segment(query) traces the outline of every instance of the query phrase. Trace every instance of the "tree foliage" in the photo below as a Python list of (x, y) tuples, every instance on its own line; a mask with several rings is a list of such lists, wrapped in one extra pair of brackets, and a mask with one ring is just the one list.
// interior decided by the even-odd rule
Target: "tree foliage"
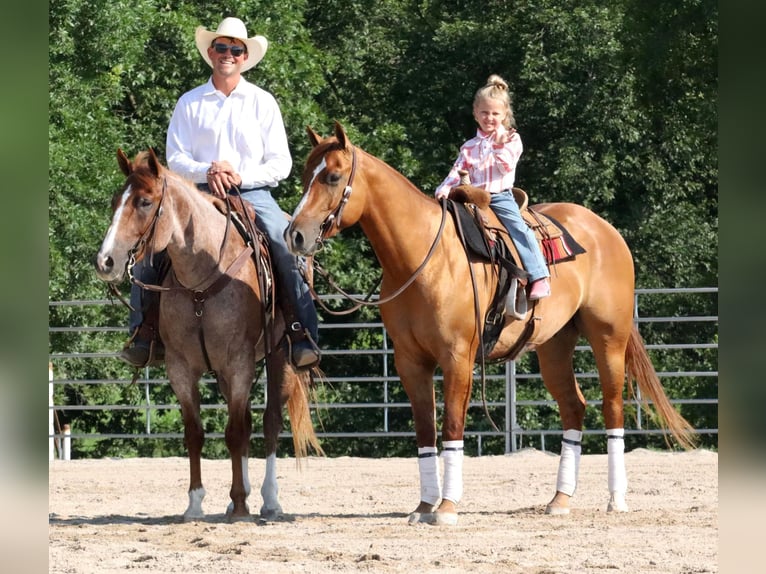
[[(164, 154), (165, 130), (177, 97), (207, 78), (209, 71), (193, 44), (195, 26), (214, 28), (225, 15), (236, 15), (245, 21), (250, 34), (264, 34), (271, 43), (266, 57), (247, 77), (278, 97), (285, 120), (295, 168), (279, 190), (278, 200), (289, 213), (299, 200), (301, 166), (309, 150), (305, 126), (328, 134), (335, 119), (342, 123), (355, 143), (392, 165), (429, 194), (447, 173), (460, 144), (476, 130), (470, 111), (473, 94), (492, 72), (502, 75), (511, 86), (517, 123), (525, 145), (517, 180), (534, 202), (570, 201), (586, 205), (614, 224), (626, 237), (635, 257), (638, 287), (717, 286), (718, 209), (717, 194), (717, 4), (711, 0), (619, 0), (603, 1), (542, 0), (466, 2), (459, 0), (329, 0), (243, 1), (68, 0), (49, 4), (49, 291), (51, 301), (101, 299), (106, 289), (93, 275), (91, 261), (108, 224), (110, 197), (122, 181), (114, 158), (118, 146), (130, 155), (151, 145)], [(378, 264), (358, 228), (332, 241), (320, 261), (348, 291), (364, 293), (375, 285)], [(124, 323), (124, 309), (51, 307), (50, 324), (56, 327), (80, 324), (102, 326)], [(80, 339), (59, 332), (51, 336), (51, 353), (115, 350), (122, 334), (98, 334)], [(119, 367), (65, 360), (60, 365), (71, 379), (126, 376)], [(350, 330), (327, 343), (338, 348), (363, 348), (372, 335)], [(324, 367), (340, 376), (366, 369), (365, 364), (338, 359)], [(95, 431), (123, 424), (106, 416), (86, 422)], [(658, 299), (653, 312), (676, 315)], [(717, 313), (715, 300), (697, 313)], [(71, 400), (94, 401), (98, 398), (78, 396), (71, 388)], [(685, 362), (676, 358), (656, 357), (656, 361)], [(166, 388), (157, 399), (171, 402)], [(707, 386), (691, 380), (679, 386)]]

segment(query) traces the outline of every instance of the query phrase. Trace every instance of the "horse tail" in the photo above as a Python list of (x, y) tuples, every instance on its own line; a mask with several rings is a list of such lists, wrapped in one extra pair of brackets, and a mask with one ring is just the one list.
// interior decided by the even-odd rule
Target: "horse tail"
[(664, 391), (653, 365), (649, 357), (643, 340), (634, 323), (626, 350), (626, 369), (628, 377), (628, 394), (634, 397), (633, 379), (637, 382), (641, 394), (640, 401), (663, 430), (669, 431), (681, 447), (687, 450), (695, 448), (697, 441), (693, 426), (681, 416), (679, 412), (674, 408)]
[(310, 372), (303, 372), (296, 375), (297, 380), (287, 400), (287, 406), (292, 434), (296, 460), (307, 456), (310, 448), (321, 456), (325, 454), (316, 435), (309, 406), (309, 402), (313, 395), (312, 390), (312, 381)]

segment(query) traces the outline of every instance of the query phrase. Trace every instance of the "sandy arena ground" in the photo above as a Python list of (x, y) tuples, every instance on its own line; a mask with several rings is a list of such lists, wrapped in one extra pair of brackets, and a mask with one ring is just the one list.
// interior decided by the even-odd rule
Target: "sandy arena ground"
[[(181, 516), (187, 505), (188, 465), (186, 458), (52, 461), (49, 467), (49, 572), (59, 574), (134, 572), (218, 574), (360, 572), (552, 574), (623, 572), (627, 574), (697, 574), (718, 572), (718, 453), (702, 450), (685, 453), (660, 453), (640, 449), (627, 453), (629, 514), (607, 514), (607, 470), (605, 454), (583, 456), (579, 484), (570, 516), (547, 516), (542, 511), (553, 493), (559, 456), (530, 449), (508, 456), (465, 457), (465, 489), (457, 527), (408, 526), (406, 516), (418, 503), (417, 460), (411, 459), (309, 458), (298, 470), (294, 459), (281, 459), (277, 466), (284, 520), (265, 523), (256, 518), (251, 522), (227, 523), (224, 512), (229, 500), (230, 462), (204, 459), (202, 469), (207, 496), (202, 506), (208, 514), (205, 520), (183, 524)], [(257, 513), (261, 504), (259, 491), (265, 465), (261, 459), (250, 459), (251, 511)]]

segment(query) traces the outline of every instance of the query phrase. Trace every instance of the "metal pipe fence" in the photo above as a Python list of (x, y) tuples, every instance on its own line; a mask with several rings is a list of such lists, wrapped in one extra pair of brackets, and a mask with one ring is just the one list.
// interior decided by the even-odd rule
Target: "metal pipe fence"
[[(72, 444), (78, 441), (110, 439), (181, 439), (184, 435), (179, 421), (177, 430), (168, 430), (157, 423), (160, 413), (181, 410), (173, 397), (162, 403), (154, 401), (156, 387), (169, 384), (163, 369), (144, 368), (136, 383), (142, 397), (127, 404), (108, 400), (108, 392), (104, 403), (77, 401), (78, 387), (111, 388), (130, 384), (130, 375), (113, 375), (115, 368), (98, 368), (94, 363), (117, 362), (117, 351), (91, 351), (82, 349), (81, 338), (93, 335), (111, 335), (121, 337), (128, 333), (124, 326), (69, 325), (49, 326), (49, 338), (66, 337), (66, 342), (51, 343), (49, 358), (49, 457), (68, 458)], [(368, 330), (371, 340), (382, 341), (379, 345), (366, 348), (323, 348), (323, 364), (341, 365), (360, 358), (368, 359), (368, 366), (358, 375), (334, 374), (329, 365), (322, 383), (335, 391), (332, 399), (314, 403), (312, 408), (324, 413), (340, 413), (368, 421), (368, 426), (351, 430), (324, 425), (317, 433), (320, 439), (413, 439), (415, 430), (401, 421), (409, 419), (409, 405), (393, 366), (393, 351), (384, 326), (380, 321), (337, 323), (321, 321), (320, 339), (343, 330)], [(545, 390), (534, 360), (520, 368), (520, 358), (488, 371), (484, 378), (488, 389), (494, 389), (485, 402), (478, 395), (470, 401), (469, 412), (483, 413), (485, 408), (503, 420), (500, 427), (492, 429), (483, 415), (477, 414), (466, 424), (465, 439), (475, 441), (476, 455), (482, 455), (486, 441), (503, 441), (506, 454), (530, 445), (546, 450), (546, 441), (562, 435), (561, 428), (536, 428), (526, 422), (542, 409), (558, 409)], [(689, 352), (693, 354), (707, 353), (707, 360), (677, 369), (657, 369), (661, 380), (713, 381), (715, 390), (710, 396), (680, 396), (671, 398), (671, 403), (718, 410), (717, 359), (710, 365), (709, 355), (717, 355), (718, 315), (709, 314), (684, 314), (665, 316), (641, 316), (641, 304), (653, 297), (685, 298), (684, 313), (695, 313), (687, 299), (701, 298), (700, 307), (711, 307), (710, 297), (717, 297), (718, 288), (636, 289), (634, 315), (642, 335), (647, 340), (646, 330), (684, 325), (693, 340), (647, 341), (647, 350), (658, 353)], [(78, 420), (86, 413), (100, 412), (115, 414), (130, 412), (140, 416), (142, 426), (125, 432), (89, 432), (78, 427)], [(598, 389), (596, 368), (577, 358), (591, 352), (588, 344), (576, 347), (576, 376), (582, 388)], [(637, 411), (635, 428), (626, 428), (626, 435), (659, 435), (662, 431), (645, 425), (640, 400), (625, 401)], [(105, 300), (49, 302), (50, 309), (105, 308), (115, 303)], [(89, 363), (87, 371), (107, 375), (68, 377), (57, 366), (68, 361)], [(265, 385), (255, 384), (251, 406), (256, 414), (265, 411)], [(221, 400), (201, 404), (203, 412), (211, 413), (227, 408)], [(375, 389), (376, 400), (354, 401), (360, 389)], [(714, 426), (694, 429), (700, 434), (718, 435), (717, 420)], [(598, 407), (600, 400), (586, 393), (588, 407)], [(206, 432), (206, 438), (222, 439), (221, 429)], [(584, 429), (585, 436), (604, 434), (604, 429)], [(214, 378), (204, 377), (199, 384), (215, 386)], [(479, 388), (481, 377), (477, 366), (474, 387)], [(253, 438), (262, 438), (262, 434), (254, 431)], [(586, 364), (586, 368), (577, 368), (577, 362)], [(69, 420), (66, 425), (60, 423), (60, 417)], [(437, 388), (441, 378), (437, 371)]]

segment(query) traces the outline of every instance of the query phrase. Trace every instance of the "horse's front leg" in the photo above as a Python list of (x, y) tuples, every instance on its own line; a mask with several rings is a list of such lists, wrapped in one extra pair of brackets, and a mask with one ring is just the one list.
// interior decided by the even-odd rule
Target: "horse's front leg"
[(248, 475), (249, 441), (252, 428), (252, 414), (250, 406), (250, 394), (252, 377), (253, 373), (246, 368), (241, 368), (230, 374), (231, 378), (225, 381), (219, 377), (219, 383), (225, 394), (228, 406), (228, 420), (225, 432), (225, 440), (231, 457), (232, 473), (232, 482), (230, 492), (231, 501), (227, 507), (226, 514), (230, 521), (246, 520), (251, 517), (247, 501), (251, 489)]
[(467, 358), (456, 360), (442, 368), (444, 375), (444, 411), (442, 429), (442, 448), (441, 457), (443, 469), (443, 477), (442, 500), (433, 515), (433, 523), (439, 525), (456, 525), (458, 518), (457, 507), (462, 497), (463, 491), (464, 430), (467, 411), (469, 405), (473, 380), (473, 361)]
[(409, 515), (408, 520), (410, 524), (433, 521), (433, 513), (441, 499), (441, 485), (436, 437), (435, 402), (433, 378), (434, 369), (423, 368), (419, 363), (407, 360), (403, 353), (395, 354), (396, 368), (411, 405), (416, 435), (420, 486), (420, 498), (417, 507)]
[(200, 416), (200, 396), (196, 381), (189, 372), (180, 375), (174, 372), (172, 359), (168, 363), (168, 376), (181, 408), (182, 419), (184, 426), (184, 440), (188, 455), (190, 472), (190, 481), (188, 493), (189, 501), (188, 506), (183, 515), (184, 521), (191, 521), (203, 518), (202, 502), (205, 496), (205, 490), (202, 483), (201, 474), (201, 453), (204, 442), (204, 433)]

